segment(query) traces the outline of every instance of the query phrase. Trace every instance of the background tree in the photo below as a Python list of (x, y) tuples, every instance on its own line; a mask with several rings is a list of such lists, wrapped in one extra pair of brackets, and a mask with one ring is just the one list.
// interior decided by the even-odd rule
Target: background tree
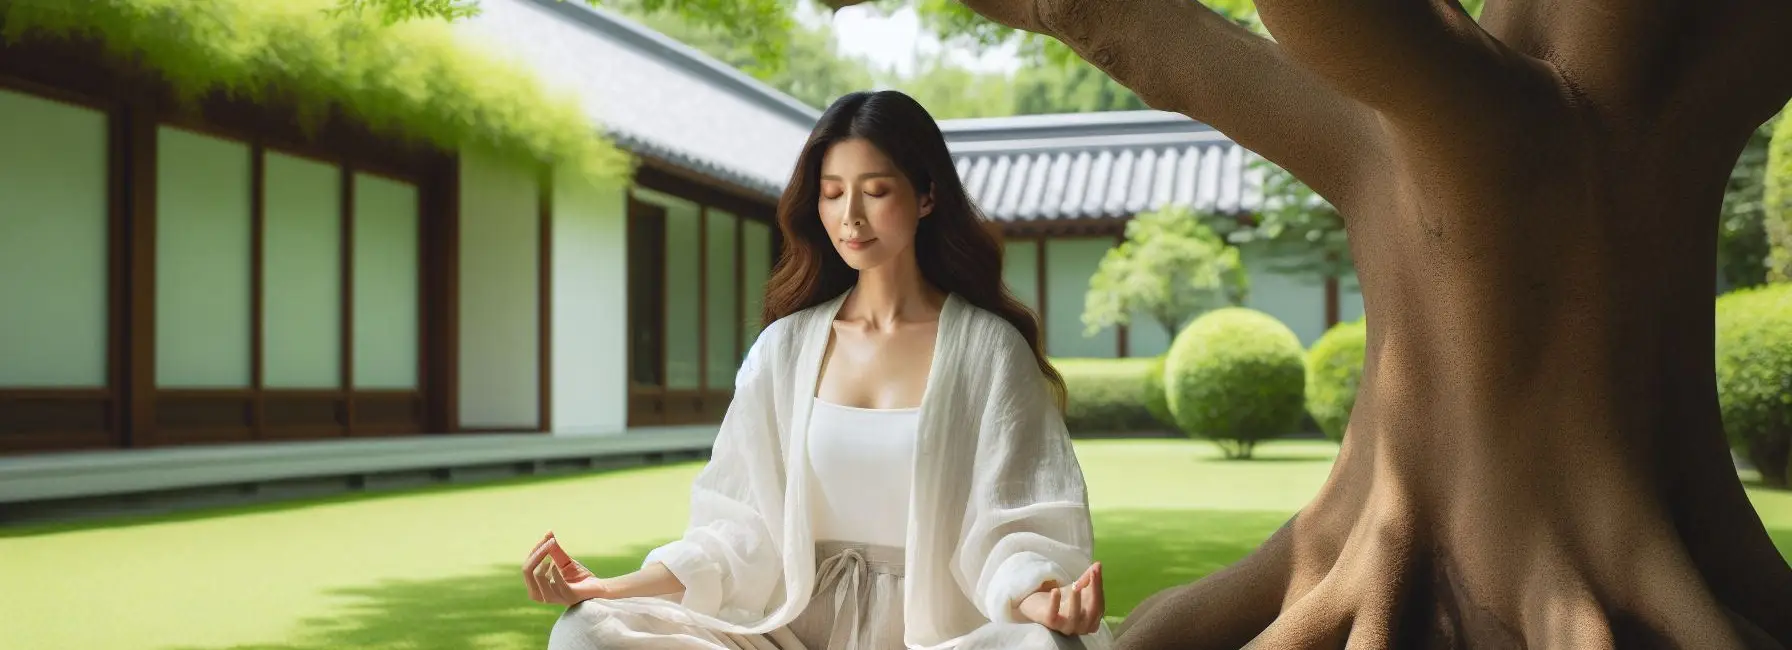
[(1264, 254), (1265, 267), (1275, 272), (1314, 282), (1352, 277), (1354, 269), (1345, 223), (1335, 207), (1285, 170), (1263, 159), (1252, 159), (1250, 168), (1261, 175), (1263, 202), (1250, 223), (1228, 222), (1224, 228), (1227, 240), (1244, 248), (1254, 248)]
[(1756, 286), (1766, 281), (1769, 247), (1765, 224), (1765, 193), (1769, 145), (1778, 116), (1759, 127), (1749, 139), (1732, 170), (1724, 196), (1718, 239), (1719, 272), (1726, 285), (1733, 289)]
[(1090, 335), (1107, 327), (1129, 324), (1134, 314), (1147, 314), (1173, 337), (1183, 325), (1204, 312), (1221, 307), (1242, 304), (1248, 295), (1248, 279), (1236, 248), (1225, 243), (1197, 214), (1180, 207), (1140, 214), (1126, 224), (1125, 241), (1107, 252), (1090, 281), (1082, 319)]
[(1774, 130), (1765, 162), (1762, 218), (1764, 222), (1764, 229), (1770, 248), (1766, 264), (1768, 280), (1775, 282), (1792, 282), (1792, 118), (1781, 118)]

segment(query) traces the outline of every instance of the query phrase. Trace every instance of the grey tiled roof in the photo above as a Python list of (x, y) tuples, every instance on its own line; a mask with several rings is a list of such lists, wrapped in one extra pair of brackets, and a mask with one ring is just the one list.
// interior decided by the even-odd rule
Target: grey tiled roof
[(1179, 114), (1156, 111), (1117, 112), (947, 120), (939, 121), (968, 191), (991, 220), (1014, 222), (1039, 220), (1121, 218), (1173, 204), (1226, 214), (1251, 212), (1261, 199), (1261, 176), (1246, 163), (1253, 155), (1219, 132)]
[(582, 101), (593, 120), (624, 148), (774, 197), (781, 192), (804, 141), (820, 112), (694, 49), (607, 10), (592, 7), (581, 0), (481, 0), (481, 15), (462, 24), (465, 33), (491, 46), (499, 54), (520, 60), (554, 89), (569, 91)]

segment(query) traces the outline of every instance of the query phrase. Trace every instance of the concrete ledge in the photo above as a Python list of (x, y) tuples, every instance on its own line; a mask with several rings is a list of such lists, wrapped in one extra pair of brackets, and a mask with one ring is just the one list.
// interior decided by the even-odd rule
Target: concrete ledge
[[(20, 510), (12, 504), (148, 494), (172, 491), (286, 494), (296, 497), (356, 489), (484, 479), (516, 475), (657, 462), (669, 458), (703, 458), (714, 443), (715, 426), (638, 429), (611, 435), (489, 434), (428, 435), (398, 438), (288, 442), (45, 454), (0, 459), (0, 505), (0, 513)], [(14, 518), (0, 514), (0, 521)]]

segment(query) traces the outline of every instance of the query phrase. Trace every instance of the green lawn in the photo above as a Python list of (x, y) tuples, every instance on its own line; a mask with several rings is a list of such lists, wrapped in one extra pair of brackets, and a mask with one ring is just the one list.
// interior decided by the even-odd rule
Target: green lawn
[[(688, 485), (698, 466), (686, 464), (612, 473), (323, 501), (103, 525), (0, 529), (0, 648), (387, 649), (448, 650), (541, 647), (556, 610), (527, 601), (517, 572), (523, 554), (546, 529), (553, 528), (575, 553), (605, 575), (633, 570), (643, 552), (682, 529)], [(1096, 512), (1099, 556), (1107, 563), (1111, 613), (1123, 613), (1151, 592), (1210, 573), (1248, 552), (1308, 499), (1325, 478), (1333, 446), (1322, 442), (1278, 442), (1261, 447), (1259, 462), (1223, 462), (1209, 445), (1180, 441), (1092, 441), (1079, 444)], [(1750, 490), (1782, 550), (1792, 553), (1792, 493)]]

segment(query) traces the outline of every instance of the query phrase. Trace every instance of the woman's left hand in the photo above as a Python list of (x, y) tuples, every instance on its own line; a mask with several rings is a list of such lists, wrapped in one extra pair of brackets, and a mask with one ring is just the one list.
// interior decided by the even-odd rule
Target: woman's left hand
[(560, 546), (558, 541), (551, 532), (534, 548), (522, 567), (531, 600), (543, 603), (569, 606), (589, 599), (609, 597), (611, 591), (606, 583), (568, 555)]
[(1100, 563), (1095, 563), (1069, 587), (1060, 587), (1050, 583), (1025, 598), (1019, 605), (1020, 612), (1027, 619), (1063, 634), (1077, 636), (1095, 633), (1100, 627), (1105, 609), (1105, 602)]

